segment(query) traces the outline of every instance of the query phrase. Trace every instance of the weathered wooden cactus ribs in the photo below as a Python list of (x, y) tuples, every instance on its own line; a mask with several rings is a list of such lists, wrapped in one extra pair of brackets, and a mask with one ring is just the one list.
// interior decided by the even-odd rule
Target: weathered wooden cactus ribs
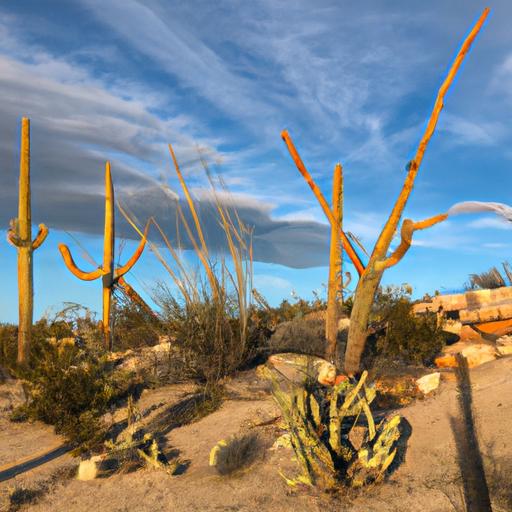
[(33, 311), (33, 251), (42, 245), (48, 234), (48, 228), (43, 224), (39, 224), (39, 231), (36, 237), (32, 241), (31, 212), (30, 174), (30, 120), (22, 117), (20, 158), (19, 197), (18, 217), (11, 220), (9, 229), (7, 233), (7, 241), (17, 249), (18, 257), (18, 284), (19, 306), (18, 349), (17, 359), (19, 364), (27, 364), (29, 357)]
[(147, 240), (147, 233), (150, 223), (147, 223), (144, 233), (138, 246), (134, 253), (126, 264), (116, 269), (114, 265), (115, 226), (114, 203), (114, 189), (111, 175), (110, 162), (107, 162), (105, 168), (105, 217), (103, 263), (102, 266), (91, 272), (87, 272), (80, 270), (73, 260), (70, 250), (65, 244), (59, 244), (59, 250), (68, 269), (77, 277), (82, 280), (89, 281), (95, 280), (101, 277), (103, 286), (103, 298), (102, 327), (104, 335), (105, 346), (108, 350), (112, 350), (112, 336), (110, 322), (110, 314), (112, 298), (112, 290), (114, 286), (125, 274), (131, 270), (142, 254)]
[[(396, 442), (400, 436), (399, 426), (400, 416), (396, 415), (383, 419), (377, 426), (369, 407), (376, 394), (374, 388), (366, 385), (367, 372), (364, 372), (357, 384), (346, 380), (330, 388), (310, 383), (301, 386), (283, 378), (273, 369), (265, 368), (264, 374), (272, 382), (272, 394), (281, 410), (288, 427), (292, 445), (302, 472), (296, 479), (289, 479), (283, 476), (292, 487), (300, 483), (317, 486), (325, 490), (332, 490), (342, 485), (358, 487), (382, 480), (396, 454)], [(355, 448), (350, 439), (350, 433), (359, 421), (362, 412), (366, 419), (364, 426), (365, 433), (360, 447)]]

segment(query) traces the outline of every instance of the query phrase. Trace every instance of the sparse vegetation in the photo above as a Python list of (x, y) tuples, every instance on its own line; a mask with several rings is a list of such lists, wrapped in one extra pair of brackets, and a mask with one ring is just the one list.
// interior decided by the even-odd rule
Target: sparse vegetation
[(412, 311), (412, 303), (410, 298), (411, 290), (408, 286), (388, 286), (378, 290), (375, 303), (370, 318), (370, 326), (374, 333), (375, 343), (375, 352), (377, 356), (401, 360), (406, 363), (430, 365), (446, 343), (444, 333), (438, 323), (436, 313), (429, 313), (419, 316), (414, 315)]
[[(498, 269), (497, 267), (493, 267), (488, 270), (480, 273), (470, 274), (469, 281), (465, 286), (466, 290), (483, 289), (494, 289), (507, 286), (506, 280)], [(503, 262), (503, 268), (509, 284), (512, 285), (512, 274), (510, 270), (510, 266), (508, 262)]]
[(141, 383), (133, 380), (130, 374), (112, 371), (112, 365), (105, 356), (98, 355), (92, 351), (74, 346), (58, 346), (43, 340), (39, 340), (37, 363), (29, 370), (23, 371), (28, 401), (13, 412), (12, 419), (16, 421), (27, 419), (35, 419), (54, 425), (57, 433), (62, 433), (79, 451), (92, 449), (103, 441), (106, 434), (106, 427), (100, 418), (108, 409), (111, 404), (136, 392)]

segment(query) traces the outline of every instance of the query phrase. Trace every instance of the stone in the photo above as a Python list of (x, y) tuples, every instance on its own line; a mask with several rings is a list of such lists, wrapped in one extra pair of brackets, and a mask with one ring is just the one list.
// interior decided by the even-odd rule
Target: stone
[(463, 328), (462, 323), (457, 320), (447, 319), (443, 322), (442, 326), (442, 330), (445, 332), (451, 333), (460, 336), (461, 332)]
[(103, 455), (98, 455), (90, 458), (91, 459), (82, 460), (79, 465), (78, 470), (77, 476), (77, 480), (84, 481), (89, 481), (95, 479), (98, 475), (100, 471), (100, 467), (104, 457)]
[(439, 371), (434, 373), (428, 374), (416, 380), (416, 384), (418, 388), (422, 393), (426, 395), (435, 390), (439, 387), (441, 375)]
[(470, 368), (476, 367), (482, 364), (496, 359), (498, 354), (495, 346), (484, 343), (477, 343), (461, 341), (447, 347), (443, 351), (443, 355), (435, 359), (436, 366), (440, 368), (452, 368), (457, 366), (456, 357), (455, 359), (456, 354), (460, 353), (466, 357)]
[(332, 368), (334, 368), (333, 384), (336, 377), (336, 369), (331, 363), (319, 357), (301, 354), (291, 353), (280, 353), (269, 356), (268, 363), (284, 377), (297, 384), (302, 384), (310, 371), (317, 379), (320, 375), (321, 370), (324, 375), (330, 371), (332, 374)]
[[(460, 342), (468, 342), (485, 343), (485, 341), (479, 333), (469, 325), (463, 325), (459, 333)], [(453, 346), (455, 345), (450, 345)]]
[(332, 364), (326, 361), (321, 363), (318, 369), (318, 375), (317, 380), (320, 384), (328, 386), (334, 386), (336, 379), (336, 367)]
[(502, 356), (512, 355), (512, 335), (504, 335), (506, 336), (502, 336), (496, 340), (496, 349), (499, 355)]

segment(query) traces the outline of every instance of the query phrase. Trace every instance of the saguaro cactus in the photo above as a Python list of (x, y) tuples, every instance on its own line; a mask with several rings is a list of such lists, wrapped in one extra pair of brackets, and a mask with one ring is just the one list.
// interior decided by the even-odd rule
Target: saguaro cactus
[(19, 196), (18, 217), (11, 220), (7, 236), (7, 241), (17, 249), (18, 257), (18, 285), (19, 307), (18, 344), (17, 360), (19, 364), (26, 364), (29, 358), (33, 312), (33, 251), (39, 247), (47, 237), (48, 229), (44, 224), (39, 224), (39, 231), (36, 238), (32, 241), (31, 216), (30, 170), (30, 120), (22, 117), (20, 159)]
[(145, 231), (137, 249), (125, 265), (115, 269), (114, 264), (115, 225), (114, 204), (114, 191), (110, 167), (110, 162), (106, 162), (105, 171), (105, 216), (104, 239), (103, 262), (102, 266), (91, 272), (86, 272), (79, 269), (72, 258), (69, 248), (64, 244), (59, 244), (59, 250), (68, 269), (78, 278), (87, 281), (95, 280), (101, 277), (103, 286), (103, 294), (102, 327), (104, 335), (105, 346), (108, 350), (112, 350), (112, 340), (110, 322), (110, 316), (112, 293), (112, 288), (134, 265), (140, 257), (146, 244), (149, 222), (147, 223)]

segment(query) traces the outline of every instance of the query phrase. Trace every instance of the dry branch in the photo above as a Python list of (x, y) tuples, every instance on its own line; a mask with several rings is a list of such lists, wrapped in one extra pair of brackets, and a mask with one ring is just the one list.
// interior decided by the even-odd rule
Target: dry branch
[(336, 227), (339, 231), (343, 246), (360, 275), (364, 272), (364, 266), (356, 253), (347, 237), (339, 225), (335, 217), (322, 193), (307, 170), (290, 136), (286, 130), (281, 132), (281, 136), (286, 145), (291, 156), (295, 163), (297, 168), (307, 182), (320, 204), (331, 225)]
[(402, 224), (401, 233), (401, 241), (399, 245), (391, 255), (386, 259), (375, 262), (375, 271), (383, 271), (397, 264), (405, 255), (412, 243), (412, 238), (415, 231), (425, 229), (446, 220), (448, 216), (447, 214), (441, 214), (422, 221), (415, 222), (410, 219), (405, 219)]

